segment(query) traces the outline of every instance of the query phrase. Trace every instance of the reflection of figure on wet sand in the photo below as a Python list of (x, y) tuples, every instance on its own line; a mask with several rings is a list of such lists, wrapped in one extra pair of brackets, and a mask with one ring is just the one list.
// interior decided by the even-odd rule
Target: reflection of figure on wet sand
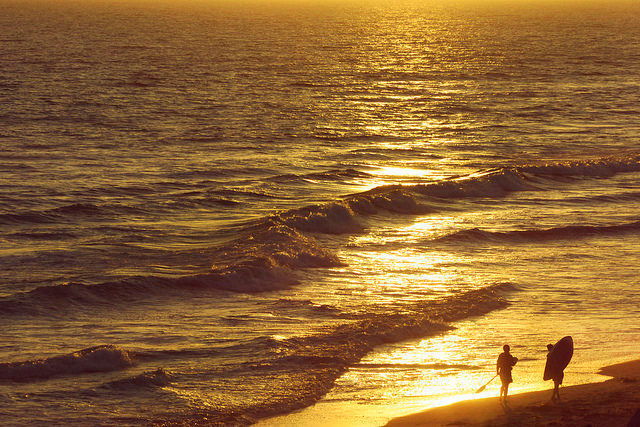
[[(564, 376), (563, 369), (558, 371), (554, 371), (552, 375), (552, 379), (554, 383), (554, 388), (551, 400), (553, 402), (560, 402), (559, 387), (562, 383)], [(553, 344), (548, 344), (547, 347), (548, 352), (547, 357), (548, 358), (554, 346)]]
[(503, 405), (507, 406), (507, 399), (509, 384), (513, 381), (511, 373), (513, 366), (517, 363), (518, 359), (510, 354), (510, 345), (504, 345), (503, 348), (504, 352), (499, 355), (496, 366), (496, 371), (500, 378), (502, 385), (500, 391), (500, 400)]

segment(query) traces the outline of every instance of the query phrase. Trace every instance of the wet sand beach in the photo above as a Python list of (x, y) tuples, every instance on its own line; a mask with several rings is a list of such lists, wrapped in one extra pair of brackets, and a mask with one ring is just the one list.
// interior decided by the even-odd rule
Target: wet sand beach
[(514, 395), (510, 396), (508, 408), (504, 409), (500, 404), (497, 397), (459, 402), (451, 405), (431, 409), (391, 420), (386, 426), (393, 427), (426, 426), (487, 426), (627, 426), (634, 414), (640, 407), (640, 360), (603, 367), (599, 373), (613, 377), (603, 382), (580, 385), (561, 388), (561, 403), (550, 403), (551, 389)]

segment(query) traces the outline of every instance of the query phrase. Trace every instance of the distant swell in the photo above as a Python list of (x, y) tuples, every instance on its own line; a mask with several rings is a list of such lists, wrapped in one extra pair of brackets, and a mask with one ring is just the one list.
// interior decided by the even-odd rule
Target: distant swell
[(459, 231), (446, 236), (440, 237), (435, 241), (446, 242), (482, 242), (503, 241), (513, 243), (535, 241), (574, 239), (600, 235), (611, 235), (627, 233), (636, 233), (640, 232), (640, 221), (625, 224), (605, 226), (590, 226), (576, 225), (543, 229), (520, 230), (504, 232), (500, 232), (481, 230), (477, 228)]
[(12, 381), (23, 382), (46, 379), (64, 375), (75, 375), (87, 373), (115, 371), (129, 367), (134, 364), (128, 352), (112, 345), (104, 345), (85, 349), (69, 354), (42, 359), (19, 362), (4, 363), (0, 364), (0, 381)]
[(14, 213), (8, 213), (0, 214), (0, 224), (10, 225), (19, 224), (41, 224), (56, 223), (74, 221), (78, 218), (103, 219), (109, 216), (134, 213), (139, 213), (140, 210), (132, 207), (120, 205), (108, 206), (89, 203), (76, 203), (39, 211), (33, 211)]

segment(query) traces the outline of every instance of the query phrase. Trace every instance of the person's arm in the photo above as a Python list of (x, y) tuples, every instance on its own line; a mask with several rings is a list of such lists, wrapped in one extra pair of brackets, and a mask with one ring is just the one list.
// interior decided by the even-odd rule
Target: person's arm
[(500, 356), (499, 356), (496, 363), (496, 374), (499, 374), (500, 372)]

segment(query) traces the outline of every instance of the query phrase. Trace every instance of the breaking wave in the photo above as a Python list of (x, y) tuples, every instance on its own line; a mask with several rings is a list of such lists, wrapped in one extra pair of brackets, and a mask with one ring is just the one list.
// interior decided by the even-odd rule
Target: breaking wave
[[(275, 386), (282, 384), (282, 392), (263, 401), (254, 400), (244, 405), (203, 409), (199, 413), (178, 415), (173, 419), (156, 420), (169, 423), (197, 423), (200, 418), (208, 423), (225, 422), (236, 425), (248, 424), (259, 418), (288, 412), (313, 404), (332, 388), (336, 380), (351, 366), (357, 365), (364, 355), (378, 345), (442, 333), (452, 328), (450, 323), (470, 317), (483, 315), (491, 311), (505, 307), (507, 303), (501, 294), (514, 290), (514, 285), (507, 283), (501, 283), (474, 290), (458, 293), (443, 299), (434, 301), (418, 301), (398, 312), (376, 313), (362, 313), (343, 323), (317, 334), (280, 339), (261, 337), (229, 347), (219, 348), (150, 351), (135, 353), (110, 345), (92, 347), (69, 354), (38, 360), (0, 364), (0, 381), (27, 382), (62, 376), (121, 370), (133, 366), (136, 360), (142, 363), (182, 357), (212, 358), (223, 352), (228, 360), (234, 350), (245, 352), (250, 349), (253, 354), (263, 354), (264, 358), (225, 366), (223, 371), (215, 367), (210, 375), (269, 376)], [(127, 393), (147, 389), (152, 390), (169, 385), (183, 374), (174, 374), (160, 368), (105, 383), (95, 390), (114, 390)], [(400, 366), (395, 368), (446, 369), (477, 369), (473, 366), (450, 364), (428, 364), (423, 366)], [(273, 304), (306, 308), (313, 307), (325, 310), (305, 300), (278, 300)]]
[[(266, 340), (262, 338), (247, 345), (259, 345), (268, 351), (269, 356), (258, 361), (241, 363), (228, 373), (233, 375), (269, 377), (274, 387), (282, 386), (282, 392), (264, 402), (258, 402), (250, 406), (203, 413), (201, 419), (213, 422), (224, 422), (236, 425), (248, 424), (259, 418), (289, 412), (313, 404), (332, 388), (335, 382), (349, 367), (357, 364), (363, 356), (379, 345), (438, 334), (452, 329), (449, 323), (470, 317), (483, 315), (493, 310), (504, 308), (508, 304), (501, 294), (515, 289), (511, 283), (501, 283), (474, 290), (458, 293), (442, 300), (417, 302), (398, 313), (366, 313), (348, 323), (343, 323), (324, 333), (294, 337), (282, 340)], [(462, 365), (432, 364), (421, 367), (425, 369), (478, 369), (474, 366)], [(197, 422), (192, 418), (166, 421), (170, 423)]]
[(412, 190), (419, 194), (432, 197), (445, 198), (498, 197), (517, 191), (537, 190), (545, 187), (549, 181), (558, 181), (563, 182), (569, 178), (596, 178), (609, 177), (619, 173), (640, 171), (640, 155), (610, 158), (531, 165), (509, 167), (493, 169), (444, 180), (438, 182), (413, 186)]
[(251, 233), (216, 249), (213, 253), (213, 265), (210, 271), (206, 273), (176, 278), (167, 278), (152, 276), (133, 277), (123, 280), (93, 285), (81, 283), (69, 283), (40, 287), (28, 292), (19, 293), (0, 299), (0, 314), (59, 314), (66, 308), (94, 306), (117, 303), (123, 300), (139, 300), (152, 295), (172, 296), (184, 290), (220, 290), (236, 292), (262, 292), (286, 288), (299, 283), (297, 270), (308, 268), (330, 267), (343, 265), (335, 254), (324, 248), (312, 237), (284, 225), (273, 225), (257, 228)]
[(81, 350), (69, 354), (42, 359), (5, 363), (0, 364), (0, 381), (26, 382), (46, 379), (59, 376), (99, 372), (108, 372), (127, 368), (134, 365), (131, 355), (126, 351), (113, 345), (102, 345)]
[[(425, 184), (381, 186), (365, 192), (347, 195), (325, 204), (315, 204), (279, 212), (243, 225), (237, 231), (238, 238), (212, 250), (212, 270), (199, 274), (176, 278), (143, 276), (95, 285), (72, 283), (40, 287), (31, 291), (0, 298), (0, 314), (34, 314), (55, 313), (66, 308), (93, 306), (120, 302), (124, 298), (134, 300), (153, 295), (173, 296), (185, 289), (221, 290), (235, 292), (263, 292), (289, 288), (299, 283), (300, 269), (336, 267), (344, 265), (337, 255), (324, 247), (317, 238), (318, 234), (337, 235), (361, 233), (366, 230), (363, 220), (371, 215), (388, 213), (407, 215), (427, 214), (442, 209), (455, 208), (456, 199), (502, 197), (510, 192), (541, 190), (555, 186), (569, 179), (608, 177), (616, 173), (640, 171), (640, 155), (625, 157), (499, 168)], [(553, 239), (636, 231), (639, 226), (635, 223), (602, 227), (585, 226), (572, 226), (542, 230), (526, 230), (506, 232), (495, 232), (476, 229), (460, 231), (449, 236), (440, 237), (439, 241), (534, 240)], [(79, 204), (61, 207), (42, 213), (29, 213), (19, 216), (8, 214), (0, 215), (0, 222), (41, 221), (59, 220), (58, 215), (67, 218), (79, 215), (95, 217), (109, 214), (115, 207)], [(358, 177), (365, 174), (351, 169), (322, 172), (333, 177), (339, 176)], [(265, 194), (255, 193), (255, 197), (269, 197)], [(219, 204), (221, 199), (213, 197), (213, 202)], [(227, 192), (218, 196), (226, 197), (233, 194)]]

